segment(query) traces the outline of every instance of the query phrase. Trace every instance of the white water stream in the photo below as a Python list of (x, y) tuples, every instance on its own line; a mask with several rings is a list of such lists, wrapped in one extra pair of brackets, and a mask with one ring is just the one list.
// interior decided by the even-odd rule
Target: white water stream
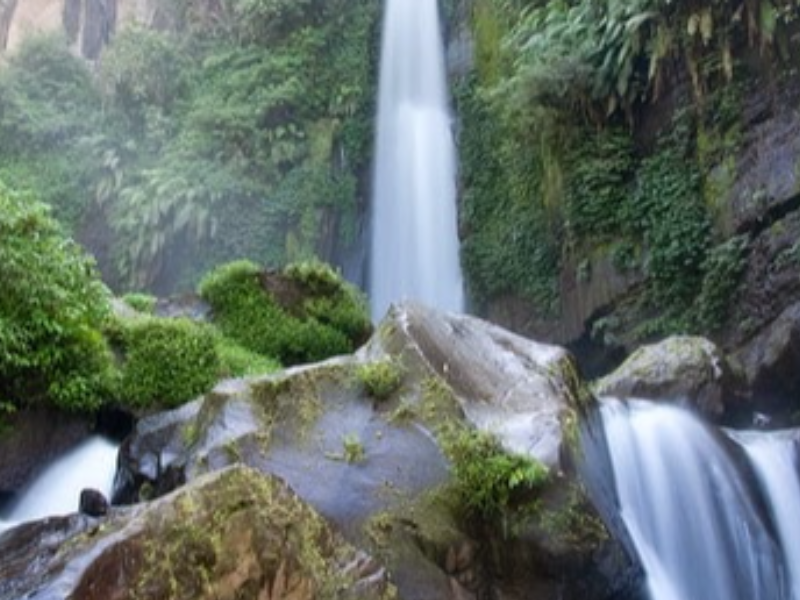
[(790, 575), (792, 595), (793, 600), (800, 600), (800, 536), (797, 531), (800, 526), (800, 481), (797, 462), (798, 452), (797, 442), (790, 435), (780, 434), (751, 434), (735, 438), (742, 444), (755, 468), (762, 485), (766, 493)]
[[(673, 406), (643, 402), (606, 400), (602, 408), (602, 416), (611, 456), (622, 517), (639, 554), (647, 575), (647, 587), (651, 600), (784, 600), (791, 598), (786, 563), (780, 548), (770, 534), (771, 530), (752, 487), (724, 441), (723, 434), (705, 424), (689, 412)], [(796, 473), (779, 475), (789, 479), (779, 485), (798, 481)]]
[(110, 498), (116, 469), (117, 445), (101, 436), (93, 436), (48, 466), (36, 480), (25, 490), (0, 522), (0, 531), (16, 524), (55, 515), (62, 515), (78, 511), (80, 492), (86, 488), (94, 488)]
[(464, 302), (457, 230), (455, 149), (452, 137), (443, 48), (437, 0), (386, 0), (385, 6), (378, 106), (375, 171), (373, 200), (370, 287), (372, 317), (380, 320), (392, 302), (413, 299), (443, 310), (462, 311)]

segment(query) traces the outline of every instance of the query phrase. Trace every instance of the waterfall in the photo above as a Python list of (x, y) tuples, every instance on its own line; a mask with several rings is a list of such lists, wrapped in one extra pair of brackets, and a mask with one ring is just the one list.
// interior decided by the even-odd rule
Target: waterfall
[(689, 412), (676, 407), (649, 403), (606, 400), (601, 410), (612, 462), (621, 514), (647, 574), (647, 586), (651, 600), (782, 600), (790, 598), (785, 564), (780, 549), (769, 534), (771, 530), (744, 472), (725, 445), (723, 435), (710, 428)]
[(443, 310), (460, 311), (463, 307), (463, 290), (459, 259), (456, 205), (456, 167), (455, 150), (451, 132), (443, 48), (436, 0), (386, 0), (384, 18), (378, 108), (372, 218), (370, 293), (373, 319), (380, 319), (393, 301), (413, 299)]
[(798, 446), (791, 434), (772, 433), (774, 434), (755, 434), (739, 435), (735, 438), (742, 444), (751, 462), (766, 493), (789, 570), (793, 600), (800, 600), (800, 538), (797, 534), (797, 528), (800, 523), (800, 481), (797, 462)]
[(0, 521), (0, 531), (14, 524), (55, 515), (61, 515), (78, 511), (80, 492), (87, 487), (101, 491), (106, 497), (110, 497), (116, 467), (117, 445), (101, 436), (93, 436), (48, 466), (43, 472), (21, 495), (7, 514), (3, 515), (6, 522)]

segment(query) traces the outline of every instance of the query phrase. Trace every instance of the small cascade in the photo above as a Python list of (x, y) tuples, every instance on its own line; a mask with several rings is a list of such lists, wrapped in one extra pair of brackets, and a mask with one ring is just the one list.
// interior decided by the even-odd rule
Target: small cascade
[(459, 259), (456, 205), (456, 169), (455, 148), (452, 137), (442, 41), (437, 0), (387, 0), (385, 6), (378, 106), (372, 226), (370, 294), (373, 319), (381, 319), (391, 303), (407, 299), (416, 300), (443, 310), (461, 311), (463, 307), (463, 287)]
[(101, 436), (93, 436), (54, 462), (25, 490), (0, 522), (0, 531), (15, 524), (51, 516), (72, 513), (78, 511), (80, 492), (86, 488), (94, 488), (110, 498), (116, 469), (117, 453), (117, 445)]
[(786, 433), (758, 434), (751, 433), (733, 436), (744, 448), (764, 489), (777, 530), (789, 570), (793, 600), (800, 600), (800, 538), (797, 534), (797, 528), (800, 523), (800, 474), (798, 470), (798, 444), (796, 439)]
[(625, 403), (607, 399), (601, 411), (612, 462), (621, 515), (647, 574), (647, 587), (651, 600), (784, 600), (790, 598), (785, 565), (780, 549), (771, 536), (769, 526), (744, 473), (725, 444), (724, 438), (687, 411), (673, 406), (634, 401)]

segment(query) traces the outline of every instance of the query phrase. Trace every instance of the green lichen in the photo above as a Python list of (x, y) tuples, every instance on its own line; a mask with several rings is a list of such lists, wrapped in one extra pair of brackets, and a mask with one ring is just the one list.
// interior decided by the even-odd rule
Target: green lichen
[[(343, 568), (354, 557), (354, 551), (335, 536), (319, 515), (302, 503), (285, 487), (274, 480), (238, 467), (213, 476), (219, 478), (207, 487), (182, 490), (171, 502), (152, 508), (146, 517), (145, 525), (147, 534), (140, 548), (140, 562), (132, 587), (132, 598), (139, 600), (155, 598), (186, 599), (212, 599), (231, 592), (228, 587), (233, 580), (238, 586), (257, 585), (262, 589), (274, 591), (279, 588), (288, 568), (295, 581), (313, 597), (326, 600), (351, 597), (354, 580)], [(243, 569), (249, 574), (246, 578), (230, 577)], [(244, 593), (245, 587), (240, 587), (239, 593)]]

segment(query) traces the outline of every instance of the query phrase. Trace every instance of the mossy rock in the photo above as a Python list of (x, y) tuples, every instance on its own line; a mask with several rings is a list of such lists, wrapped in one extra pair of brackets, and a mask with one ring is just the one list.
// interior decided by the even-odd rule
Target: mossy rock
[(719, 417), (725, 412), (725, 398), (731, 394), (735, 382), (729, 365), (725, 357), (713, 342), (701, 337), (685, 336), (673, 336), (658, 343), (638, 348), (616, 371), (594, 383), (594, 392), (601, 396), (614, 396), (622, 398), (638, 398), (682, 403), (693, 407), (711, 417)]
[[(179, 600), (233, 600), (241, 598), (346, 599), (389, 599), (397, 596), (384, 570), (376, 561), (346, 543), (320, 516), (277, 479), (238, 465), (200, 478), (180, 490), (151, 503), (116, 513), (101, 525), (67, 533), (57, 554), (50, 555), (38, 549), (38, 556), (30, 556), (31, 569), (10, 573), (9, 590), (17, 579), (39, 580), (27, 589), (44, 598), (71, 597), (89, 600), (134, 600), (160, 598)], [(57, 524), (45, 521), (35, 526), (44, 532)], [(37, 553), (36, 545), (27, 550)]]
[(219, 267), (207, 275), (200, 284), (200, 294), (213, 308), (212, 318), (224, 334), (250, 350), (277, 359), (286, 366), (318, 361), (339, 354), (349, 353), (365, 341), (371, 332), (371, 324), (363, 296), (329, 267), (321, 263), (305, 263), (289, 266), (282, 271), (265, 271), (250, 261), (237, 261)]

